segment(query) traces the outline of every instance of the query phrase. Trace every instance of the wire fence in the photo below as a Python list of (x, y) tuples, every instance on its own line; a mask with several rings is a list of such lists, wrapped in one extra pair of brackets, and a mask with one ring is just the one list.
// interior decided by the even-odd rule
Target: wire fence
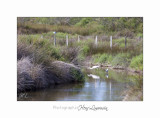
[(140, 37), (137, 37), (132, 39), (125, 37), (118, 37), (120, 38), (109, 36), (104, 36), (106, 35), (100, 36), (97, 35), (93, 36), (80, 36), (82, 35), (72, 36), (66, 35), (66, 37), (56, 37), (56, 35), (55, 35), (51, 37), (45, 37), (41, 36), (41, 38), (46, 38), (51, 39), (54, 43), (54, 45), (64, 45), (69, 46), (70, 44), (79, 43), (85, 41), (91, 41), (96, 45), (94, 46), (99, 46), (97, 45), (105, 43), (107, 44), (111, 47), (109, 48), (114, 48), (116, 46), (127, 48), (127, 46), (133, 45), (134, 46), (138, 45), (139, 43), (143, 41), (144, 40)]

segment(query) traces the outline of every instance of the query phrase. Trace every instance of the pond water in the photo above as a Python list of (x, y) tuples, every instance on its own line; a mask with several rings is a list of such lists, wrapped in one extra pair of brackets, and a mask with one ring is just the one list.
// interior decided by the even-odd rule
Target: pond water
[(29, 92), (19, 94), (18, 101), (122, 101), (125, 96), (125, 91), (131, 86), (136, 86), (137, 84), (137, 79), (142, 78), (141, 75), (132, 75), (125, 71), (120, 71), (120, 72), (113, 70), (109, 69), (108, 74), (104, 69), (96, 68), (98, 69), (93, 69), (91, 70), (87, 69), (83, 69), (83, 71), (85, 74), (85, 78), (86, 78), (85, 82), (81, 83), (61, 84), (62, 85), (50, 86), (50, 87), (46, 89)]

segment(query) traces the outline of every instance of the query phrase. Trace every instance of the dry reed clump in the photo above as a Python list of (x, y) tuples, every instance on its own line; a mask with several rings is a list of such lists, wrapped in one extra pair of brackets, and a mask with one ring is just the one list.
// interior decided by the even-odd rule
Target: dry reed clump
[(70, 62), (75, 63), (73, 64), (77, 64), (77, 60), (76, 62), (79, 51), (79, 47), (64, 47), (61, 51), (62, 54), (64, 58)]
[[(58, 50), (48, 47), (51, 46), (46, 44), (45, 46), (41, 47), (36, 45), (39, 45), (35, 43), (31, 43), (27, 42), (28, 39), (24, 39), (27, 40), (25, 41), (22, 39), (18, 39), (17, 46), (17, 60), (19, 60), (23, 57), (28, 57), (33, 59), (31, 60), (35, 63), (45, 65), (49, 65), (51, 61), (52, 62), (54, 59), (55, 58), (59, 58), (59, 56), (57, 52), (56, 51)], [(41, 44), (44, 42), (40, 43), (42, 42), (39, 43)]]
[(29, 44), (31, 45), (26, 45), (28, 44), (21, 42), (18, 38), (17, 42), (18, 40), (17, 45), (17, 58), (18, 60), (22, 58), (23, 57), (27, 56), (31, 56), (33, 52), (34, 48), (33, 49), (33, 45)]
[(46, 80), (44, 69), (41, 65), (38, 65), (31, 63), (31, 59), (28, 57), (24, 57), (19, 60), (18, 59), (17, 66), (17, 84), (18, 92), (22, 91), (35, 89), (39, 88), (43, 88), (47, 86), (48, 84)]

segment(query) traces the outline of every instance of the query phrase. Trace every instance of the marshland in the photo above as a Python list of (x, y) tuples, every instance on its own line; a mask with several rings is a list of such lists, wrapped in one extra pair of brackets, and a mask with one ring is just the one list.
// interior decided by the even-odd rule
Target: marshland
[(26, 100), (39, 101), (120, 101), (124, 100), (129, 101), (143, 101), (143, 17), (18, 17), (17, 20), (17, 100), (22, 101)]

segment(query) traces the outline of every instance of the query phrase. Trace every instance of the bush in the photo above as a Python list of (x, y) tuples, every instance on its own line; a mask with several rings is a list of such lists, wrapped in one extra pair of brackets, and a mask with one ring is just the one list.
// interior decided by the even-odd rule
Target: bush
[(85, 58), (85, 56), (81, 53), (79, 53), (78, 56), (78, 61), (80, 62), (84, 60)]
[(131, 56), (127, 54), (129, 53), (120, 53), (114, 57), (111, 63), (113, 66), (119, 66), (117, 65), (124, 67), (128, 67), (130, 61), (129, 56)]
[(77, 26), (83, 26), (83, 27), (87, 25), (92, 19), (93, 18), (83, 18), (81, 21), (74, 25)]
[(100, 59), (101, 54), (97, 54), (92, 56), (94, 63), (98, 63), (99, 61), (99, 57)]
[(90, 48), (89, 49), (88, 45), (84, 45), (82, 49), (82, 54), (86, 56), (89, 52)]
[(135, 69), (138, 70), (143, 70), (143, 54), (138, 55), (140, 56), (136, 56), (132, 58), (130, 65), (130, 67)]
[(108, 55), (104, 54), (102, 54), (99, 59), (100, 64), (101, 63), (105, 63), (107, 61)]
[(139, 37), (143, 38), (143, 33), (138, 33), (137, 35), (138, 39)]
[(69, 61), (70, 62), (77, 58), (77, 56), (79, 52), (79, 48), (77, 47), (65, 47), (61, 48), (62, 57), (63, 57), (65, 61)]
[(95, 63), (110, 63), (111, 62), (113, 58), (111, 54), (107, 54), (106, 53), (102, 54), (97, 54), (93, 56), (93, 59)]

